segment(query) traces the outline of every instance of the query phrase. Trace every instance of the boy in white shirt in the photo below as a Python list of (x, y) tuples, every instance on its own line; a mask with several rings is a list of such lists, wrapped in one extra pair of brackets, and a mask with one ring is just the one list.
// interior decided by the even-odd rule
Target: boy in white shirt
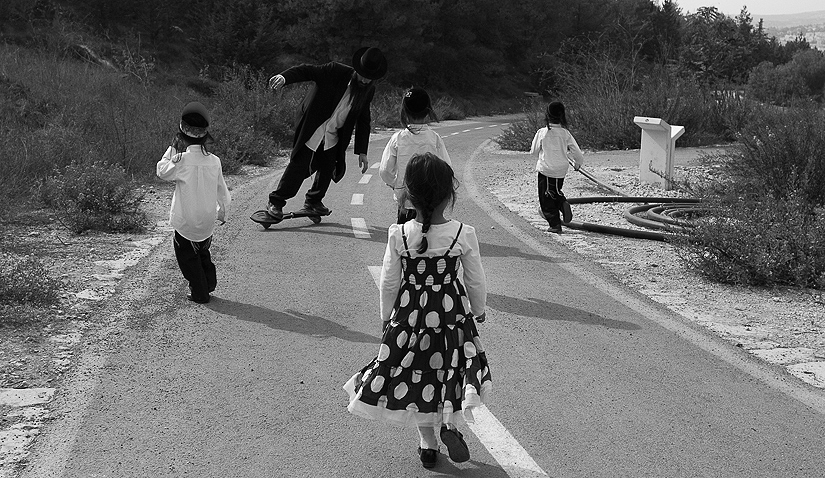
[(207, 145), (214, 141), (207, 130), (210, 121), (207, 109), (200, 102), (191, 102), (183, 108), (178, 134), (157, 165), (157, 176), (162, 179), (176, 182), (170, 212), (170, 223), (174, 230), (174, 248), (177, 261), (184, 278), (188, 280), (190, 292), (186, 295), (189, 300), (199, 303), (208, 303), (217, 283), (215, 266), (211, 260), (210, 248), (216, 220), (224, 224), (227, 208), (232, 200), (223, 176), (221, 161), (217, 156), (208, 152)]

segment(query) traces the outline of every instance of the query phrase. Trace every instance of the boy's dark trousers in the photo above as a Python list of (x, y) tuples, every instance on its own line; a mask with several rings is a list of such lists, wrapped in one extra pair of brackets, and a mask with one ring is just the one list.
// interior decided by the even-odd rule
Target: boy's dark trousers
[(564, 178), (550, 178), (538, 172), (538, 196), (542, 215), (547, 220), (550, 227), (554, 228), (562, 226), (562, 220), (560, 212), (566, 199), (562, 191)]
[(177, 261), (184, 278), (188, 280), (193, 300), (201, 302), (209, 300), (209, 292), (214, 291), (217, 283), (216, 268), (211, 259), (210, 249), (212, 238), (211, 236), (204, 241), (196, 242), (188, 240), (175, 231), (174, 236), (174, 248)]

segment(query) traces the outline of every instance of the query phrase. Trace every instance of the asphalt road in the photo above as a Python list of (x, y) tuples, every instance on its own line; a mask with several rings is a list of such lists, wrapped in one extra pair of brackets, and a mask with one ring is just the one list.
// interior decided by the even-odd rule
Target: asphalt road
[[(501, 129), (502, 121), (484, 120), (438, 125), (462, 184), (453, 217), (477, 227), (488, 283), (488, 321), (479, 327), (494, 379), (494, 396), (472, 430), (464, 425), (472, 459), (455, 465), (442, 454), (437, 468), (424, 470), (416, 455), (417, 431), (360, 419), (346, 413), (347, 396), (340, 386), (376, 354), (380, 328), (375, 270), (381, 263), (388, 228), (395, 214), (390, 190), (381, 183), (375, 167), (362, 176), (351, 161), (347, 177), (332, 188), (324, 203), (334, 211), (317, 226), (305, 218), (290, 219), (265, 231), (247, 218), (264, 203), (277, 175), (235, 191), (230, 221), (217, 232), (213, 248), (220, 284), (210, 305), (188, 304), (170, 244), (163, 244), (134, 269), (100, 319), (109, 325), (89, 346), (58, 404), (59, 415), (38, 440), (23, 477), (123, 477), (164, 476), (231, 477), (408, 477), (427, 476), (520, 477), (819, 477), (825, 473), (825, 395), (764, 364), (615, 282), (605, 273), (505, 209), (484, 190), (485, 171), (506, 166), (481, 146)], [(369, 163), (377, 164), (385, 138), (372, 142)], [(284, 210), (300, 208), (303, 191)]]

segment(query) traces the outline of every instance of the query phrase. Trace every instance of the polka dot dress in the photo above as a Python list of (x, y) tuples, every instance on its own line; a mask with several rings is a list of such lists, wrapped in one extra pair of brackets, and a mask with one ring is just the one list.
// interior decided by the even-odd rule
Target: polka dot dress
[[(349, 411), (357, 415), (398, 424), (426, 425), (453, 422), (453, 414), (466, 408), (479, 405), (491, 388), (491, 378), (486, 358), (471, 312), (465, 289), (457, 276), (460, 256), (448, 256), (457, 241), (458, 235), (444, 255), (435, 257), (412, 257), (408, 252), (401, 259), (402, 283), (376, 357), (343, 387), (350, 393)], [(406, 238), (404, 234), (404, 243), (407, 250)]]

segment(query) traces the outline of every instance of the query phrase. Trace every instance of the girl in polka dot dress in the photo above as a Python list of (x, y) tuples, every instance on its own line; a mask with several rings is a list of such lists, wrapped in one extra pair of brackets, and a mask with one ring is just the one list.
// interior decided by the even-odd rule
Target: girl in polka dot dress
[[(472, 409), (486, 400), (491, 390), (491, 378), (485, 353), (477, 333), (476, 323), (485, 321), (486, 280), (480, 257), (478, 240), (473, 227), (444, 217), (445, 209), (455, 203), (457, 183), (451, 166), (431, 153), (412, 156), (406, 169), (404, 181), (409, 198), (416, 210), (416, 218), (405, 223), (390, 225), (380, 282), (380, 310), (384, 332), (377, 356), (343, 386), (350, 396), (349, 411), (356, 415), (400, 425), (416, 426), (420, 436), (418, 454), (424, 467), (434, 467), (438, 458), (437, 428), (452, 461), (461, 462), (469, 460), (469, 449), (455, 425), (462, 411), (466, 421), (473, 422)], [(464, 268), (459, 280), (459, 265)]]

